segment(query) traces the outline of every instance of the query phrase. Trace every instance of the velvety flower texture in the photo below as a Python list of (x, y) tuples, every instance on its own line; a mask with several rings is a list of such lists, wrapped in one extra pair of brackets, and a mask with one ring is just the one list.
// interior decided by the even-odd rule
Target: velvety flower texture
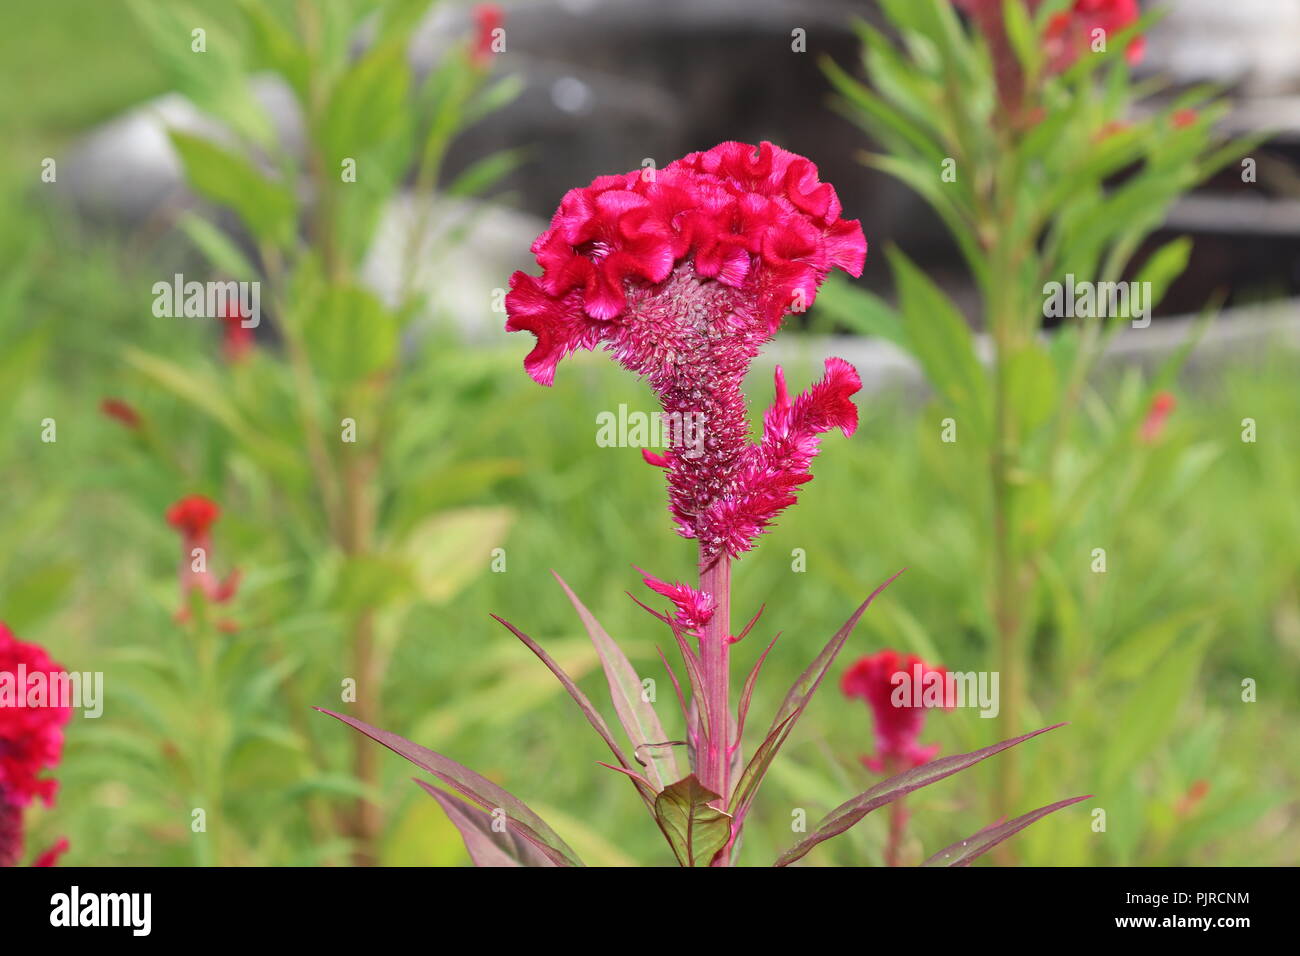
[(856, 428), (857, 412), (849, 397), (861, 387), (856, 371), (842, 359), (827, 360), (825, 378), (791, 402), (778, 370), (776, 404), (767, 414), (761, 444), (751, 444), (742, 381), (753, 359), (777, 331), (785, 314), (811, 306), (821, 282), (833, 267), (860, 276), (867, 247), (859, 222), (844, 220), (834, 188), (820, 181), (813, 162), (765, 142), (755, 147), (730, 141), (657, 169), (603, 177), (566, 194), (548, 229), (531, 246), (543, 274), (514, 273), (507, 298), (508, 330), (533, 332), (538, 342), (525, 360), (525, 369), (539, 384), (552, 385), (558, 361), (573, 351), (605, 345), (621, 365), (645, 378), (659, 397), (664, 413), (701, 416), (704, 453), (687, 455), (677, 446), (645, 457), (667, 471), (672, 511), (680, 534), (699, 541), (704, 559), (746, 552), (804, 482), (821, 433), (839, 427), (847, 436)]
[[(68, 706), (51, 706), (49, 676), (62, 673), (64, 669), (52, 660), (41, 646), (19, 641), (4, 623), (0, 621), (0, 674), (7, 687), (0, 695), (0, 867), (16, 866), (22, 858), (24, 846), (23, 812), (33, 799), (38, 798), (47, 805), (53, 804), (58, 782), (41, 774), (58, 764), (62, 754), (63, 738), (62, 726), (71, 718)], [(38, 857), (33, 866), (51, 866), (68, 847), (65, 838)], [(35, 674), (46, 674), (44, 699), (29, 697)], [(19, 685), (20, 668), (26, 679)]]
[(39, 673), (50, 675), (62, 673), (64, 669), (52, 660), (41, 646), (19, 641), (4, 623), (0, 623), (0, 674), (7, 675), (5, 682), (17, 681), (20, 665), (27, 676), (24, 686), (12, 685), (18, 706), (7, 706), (8, 694), (0, 698), (0, 802), (21, 809), (37, 797), (49, 806), (58, 788), (55, 780), (41, 777), (41, 772), (59, 763), (63, 742), (62, 727), (71, 716), (68, 706), (26, 706), (33, 676)]
[[(887, 649), (861, 658), (842, 676), (841, 689), (846, 697), (863, 699), (872, 711), (877, 752), (862, 758), (868, 768), (877, 773), (896, 773), (927, 762), (940, 750), (938, 745), (923, 747), (918, 743), (925, 721), (925, 707), (914, 706), (912, 687), (916, 673), (925, 681), (931, 674), (946, 675), (945, 669), (927, 664), (915, 655), (904, 655), (892, 649)], [(908, 682), (901, 687), (895, 683), (895, 674), (907, 674)]]

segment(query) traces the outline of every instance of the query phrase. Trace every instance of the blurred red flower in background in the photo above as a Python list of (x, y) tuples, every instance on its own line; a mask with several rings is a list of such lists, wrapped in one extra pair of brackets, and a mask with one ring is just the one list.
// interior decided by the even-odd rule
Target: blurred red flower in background
[[(914, 654), (903, 655), (893, 649), (886, 649), (857, 661), (842, 677), (841, 689), (845, 696), (865, 700), (873, 715), (876, 753), (862, 758), (864, 764), (876, 773), (896, 773), (927, 762), (939, 751), (939, 745), (919, 746), (919, 737), (923, 729), (926, 706), (916, 706), (914, 692), (919, 695), (929, 682), (946, 680), (946, 670), (930, 665)], [(919, 679), (920, 687), (914, 690), (912, 684)]]
[(1175, 410), (1177, 403), (1175, 398), (1169, 391), (1161, 391), (1154, 396), (1150, 407), (1141, 427), (1140, 436), (1142, 441), (1146, 443), (1154, 443), (1163, 432), (1166, 421), (1171, 413)]
[(476, 66), (482, 67), (486, 65), (494, 54), (493, 45), (496, 30), (503, 27), (504, 15), (501, 7), (495, 4), (478, 4), (472, 10), (476, 28), (474, 47), (472, 53), (472, 60)]
[[(225, 579), (219, 580), (209, 567), (212, 552), (210, 530), (220, 515), (220, 507), (216, 502), (202, 495), (190, 495), (174, 503), (166, 512), (166, 521), (182, 534), (182, 554), (180, 566), (180, 586), (183, 601), (187, 600), (191, 590), (198, 589), (210, 600), (216, 603), (228, 602), (237, 591), (240, 578), (238, 569), (232, 570)], [(188, 615), (188, 608), (183, 608), (179, 615), (183, 621)]]
[[(40, 646), (19, 641), (4, 623), (0, 623), (0, 866), (17, 865), (23, 850), (23, 810), (36, 797), (47, 805), (52, 805), (57, 789), (57, 781), (41, 775), (43, 771), (57, 765), (62, 755), (63, 737), (62, 727), (70, 718), (70, 709), (64, 702), (53, 698), (51, 676), (65, 672)], [(38, 865), (50, 865), (66, 847), (66, 840), (39, 858)]]
[(117, 421), (126, 427), (133, 430), (139, 428), (141, 424), (141, 418), (134, 408), (123, 400), (115, 398), (106, 398), (101, 401), (100, 408), (101, 412), (108, 417)]

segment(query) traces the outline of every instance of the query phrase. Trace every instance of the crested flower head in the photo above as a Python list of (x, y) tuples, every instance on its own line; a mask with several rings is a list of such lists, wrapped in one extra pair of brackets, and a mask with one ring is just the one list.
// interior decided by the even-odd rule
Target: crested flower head
[(62, 727), (71, 716), (68, 706), (52, 706), (59, 702), (51, 697), (51, 677), (64, 671), (40, 646), (19, 641), (4, 624), (0, 622), (0, 804), (21, 809), (37, 797), (49, 805), (55, 795), (56, 781), (39, 776), (43, 771), (56, 765), (61, 757), (63, 738)]
[[(861, 658), (842, 677), (841, 688), (846, 697), (863, 699), (872, 711), (877, 752), (862, 759), (871, 771), (895, 773), (928, 762), (939, 750), (938, 744), (923, 748), (918, 742), (924, 723), (926, 706), (931, 706), (936, 692), (924, 693), (927, 686), (938, 683), (938, 694), (943, 695), (942, 683), (946, 674), (943, 668), (929, 665), (915, 655), (904, 655), (889, 648)], [(945, 698), (938, 696), (941, 707)]]
[(740, 555), (793, 498), (792, 489), (808, 479), (806, 465), (816, 451), (818, 433), (837, 427), (851, 434), (857, 413), (848, 397), (861, 386), (855, 370), (841, 360), (828, 361), (825, 380), (791, 403), (778, 373), (777, 407), (769, 412), (761, 445), (751, 445), (742, 381), (759, 349), (773, 337), (786, 313), (805, 311), (831, 268), (860, 276), (867, 248), (859, 222), (843, 219), (834, 187), (820, 181), (813, 162), (765, 142), (757, 147), (729, 141), (658, 169), (602, 177), (565, 195), (550, 226), (532, 245), (542, 275), (513, 274), (507, 299), (508, 331), (532, 331), (538, 341), (525, 360), (525, 369), (540, 384), (551, 385), (558, 362), (571, 352), (604, 345), (622, 365), (647, 380), (667, 414), (698, 416), (705, 437), (702, 454), (675, 447), (646, 459), (667, 469), (672, 511), (682, 536), (699, 540), (703, 555)]

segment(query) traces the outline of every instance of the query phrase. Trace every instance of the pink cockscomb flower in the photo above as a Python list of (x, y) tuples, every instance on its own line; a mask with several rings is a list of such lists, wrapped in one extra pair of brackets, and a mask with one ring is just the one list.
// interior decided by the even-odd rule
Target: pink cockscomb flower
[(647, 379), (666, 413), (697, 416), (703, 427), (704, 453), (673, 447), (646, 459), (666, 469), (673, 515), (681, 536), (698, 540), (704, 560), (746, 552), (806, 480), (819, 434), (836, 427), (851, 435), (858, 415), (850, 397), (861, 385), (850, 364), (831, 358), (823, 380), (791, 402), (778, 372), (777, 403), (768, 413), (761, 442), (752, 445), (741, 382), (759, 349), (773, 337), (786, 313), (806, 310), (831, 268), (860, 276), (867, 246), (858, 220), (845, 220), (833, 186), (820, 182), (813, 162), (766, 142), (755, 147), (730, 141), (656, 169), (602, 177), (566, 194), (548, 229), (532, 245), (542, 275), (513, 274), (507, 299), (508, 331), (532, 331), (538, 342), (523, 363), (536, 382), (551, 385), (558, 362), (571, 352), (604, 345), (624, 367)]
[(1148, 412), (1143, 421), (1140, 432), (1140, 437), (1143, 442), (1148, 444), (1156, 442), (1163, 432), (1169, 415), (1175, 410), (1177, 403), (1173, 394), (1167, 391), (1161, 391), (1154, 396)]
[(945, 690), (946, 670), (927, 664), (917, 656), (886, 649), (859, 659), (842, 677), (841, 690), (847, 697), (864, 699), (873, 713), (876, 753), (862, 758), (865, 765), (875, 773), (896, 773), (927, 762), (939, 751), (939, 745), (923, 747), (919, 744), (927, 707), (948, 706)]
[[(167, 522), (181, 533), (182, 541), (182, 553), (180, 567), (180, 580), (182, 599), (186, 599), (192, 590), (199, 589), (211, 602), (222, 603), (229, 601), (237, 591), (241, 573), (237, 569), (230, 572), (225, 579), (219, 580), (208, 566), (211, 556), (211, 528), (220, 515), (220, 508), (216, 502), (202, 495), (189, 495), (173, 504), (166, 512)], [(187, 615), (187, 609), (183, 609), (180, 614), (183, 620)]]
[(485, 66), (491, 59), (495, 52), (494, 45), (498, 35), (496, 31), (503, 28), (504, 15), (500, 6), (488, 3), (475, 5), (472, 11), (475, 27), (474, 46), (471, 55), (472, 62), (480, 68)]
[(70, 716), (70, 709), (55, 693), (54, 676), (65, 672), (40, 646), (18, 641), (6, 625), (0, 622), (0, 866), (15, 866), (23, 854), (23, 811), (35, 798), (52, 805), (58, 782), (41, 774), (58, 764), (62, 754), (63, 728)]

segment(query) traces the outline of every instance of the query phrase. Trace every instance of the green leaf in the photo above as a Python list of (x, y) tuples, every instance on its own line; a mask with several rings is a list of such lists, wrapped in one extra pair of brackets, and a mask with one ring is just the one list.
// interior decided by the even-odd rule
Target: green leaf
[(329, 381), (338, 386), (351, 385), (395, 364), (398, 356), (399, 324), (396, 316), (370, 290), (357, 286), (330, 286), (314, 301), (303, 302), (297, 307), (306, 311), (300, 317), (307, 351), (315, 368)]
[(498, 150), (472, 163), (458, 175), (445, 189), (445, 194), (454, 197), (466, 197), (478, 195), (485, 192), (502, 179), (521, 166), (526, 153), (524, 149)]
[(932, 385), (956, 408), (969, 413), (981, 434), (986, 432), (990, 414), (987, 376), (975, 353), (973, 336), (965, 320), (947, 296), (899, 249), (891, 247), (888, 253), (898, 287), (904, 326), (911, 352), (918, 360)]
[(703, 787), (693, 773), (684, 779), (670, 785), (657, 795), (654, 806), (656, 818), (682, 867), (707, 866), (714, 856), (728, 843), (731, 833), (731, 816), (710, 804), (721, 799), (719, 795)]
[(350, 555), (341, 568), (332, 601), (333, 605), (346, 612), (353, 613), (382, 607), (404, 598), (413, 586), (411, 570), (406, 564), (385, 555)]
[(1140, 283), (1147, 282), (1151, 283), (1151, 295), (1146, 301), (1149, 308), (1154, 309), (1163, 299), (1170, 285), (1186, 270), (1192, 249), (1192, 240), (1187, 237), (1180, 237), (1165, 244), (1151, 254), (1135, 277), (1135, 281)]
[(285, 184), (268, 179), (244, 157), (199, 137), (171, 129), (169, 137), (180, 158), (188, 183), (203, 197), (234, 210), (252, 233), (259, 239), (279, 245), (286, 245), (291, 241), (296, 223), (296, 202), (290, 190)]
[(443, 604), (455, 597), (476, 577), (490, 568), (492, 550), (503, 543), (514, 518), (514, 511), (503, 507), (468, 507), (435, 515), (415, 526), (402, 542), (401, 550), (412, 562), (415, 583), (424, 600), (434, 604)]
[(286, 80), (297, 95), (301, 104), (309, 101), (309, 78), (311, 67), (310, 57), (289, 29), (280, 20), (269, 5), (259, 0), (240, 0), (239, 6), (247, 27), (253, 54), (253, 66), (266, 68), (279, 74)]
[(236, 244), (228, 235), (205, 218), (193, 212), (187, 212), (180, 219), (178, 225), (215, 269), (221, 273), (248, 281), (258, 275), (257, 271)]
[(1058, 380), (1056, 366), (1047, 350), (1041, 345), (1032, 342), (1024, 344), (1007, 358), (1005, 371), (1008, 400), (1014, 409), (1021, 424), (1026, 431), (1031, 431), (1043, 424), (1052, 417), (1057, 405)]
[(1115, 715), (1113, 725), (1124, 729), (1112, 737), (1103, 759), (1103, 790), (1108, 790), (1125, 778), (1144, 756), (1152, 752), (1174, 729), (1178, 716), (1179, 706), (1194, 682), (1212, 633), (1210, 624), (1201, 627), (1193, 637), (1164, 657), (1157, 669), (1131, 688), (1128, 699)]
[(827, 313), (840, 324), (859, 334), (874, 336), (906, 349), (907, 342), (898, 313), (880, 297), (869, 291), (860, 288), (837, 275), (831, 275), (818, 293), (815, 307)]

